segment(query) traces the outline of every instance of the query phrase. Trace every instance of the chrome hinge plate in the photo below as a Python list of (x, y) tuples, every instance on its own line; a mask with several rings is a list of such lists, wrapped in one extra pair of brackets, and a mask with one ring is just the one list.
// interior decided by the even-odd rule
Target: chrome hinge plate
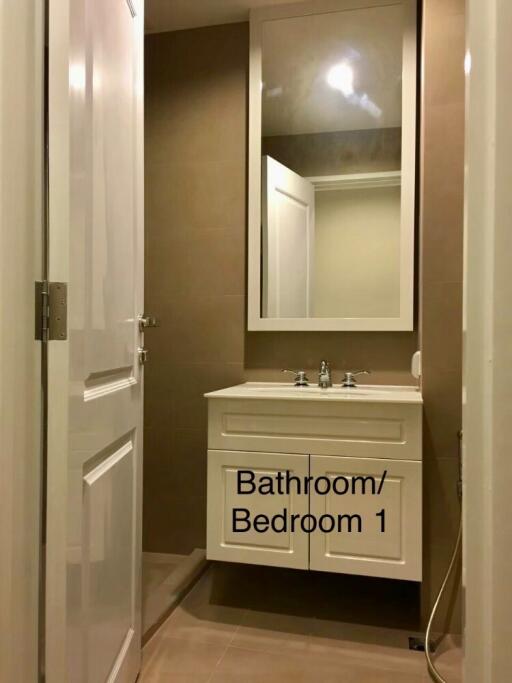
[(35, 340), (48, 341), (54, 340), (63, 341), (67, 340), (67, 283), (59, 282), (50, 282), (44, 281), (35, 283)]

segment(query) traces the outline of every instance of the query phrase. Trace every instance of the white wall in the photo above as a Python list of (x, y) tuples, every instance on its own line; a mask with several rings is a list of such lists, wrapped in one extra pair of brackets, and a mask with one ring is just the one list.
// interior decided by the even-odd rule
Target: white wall
[(315, 252), (314, 317), (398, 317), (400, 309), (400, 186), (372, 188), (315, 192)]
[(41, 389), (40, 344), (34, 340), (34, 281), (41, 279), (42, 201), (42, 178), (43, 54), (44, 40), (43, 3), (32, 0), (1, 0), (0, 6), (0, 382), (0, 681), (30, 683), (37, 681), (39, 542), (40, 508), (40, 393)]

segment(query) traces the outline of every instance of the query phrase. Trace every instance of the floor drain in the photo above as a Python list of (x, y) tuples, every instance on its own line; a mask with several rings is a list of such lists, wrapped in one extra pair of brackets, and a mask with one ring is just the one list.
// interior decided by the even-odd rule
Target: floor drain
[[(409, 645), (409, 649), (413, 651), (421, 652), (425, 652), (425, 639), (422, 637), (408, 637)], [(435, 652), (436, 647), (434, 643), (430, 641), (430, 651)]]

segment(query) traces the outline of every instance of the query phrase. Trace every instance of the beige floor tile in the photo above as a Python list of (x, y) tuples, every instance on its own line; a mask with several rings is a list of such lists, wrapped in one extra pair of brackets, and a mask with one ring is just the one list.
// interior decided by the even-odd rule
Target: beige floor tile
[(463, 654), (460, 642), (450, 636), (446, 636), (438, 646), (436, 651), (433, 656), (433, 662), (436, 667), (442, 676), (446, 678), (449, 683), (462, 683), (462, 677)]
[(143, 657), (143, 674), (147, 678), (158, 676), (163, 677), (167, 675), (174, 681), (175, 677), (194, 676), (201, 677), (210, 676), (226, 650), (226, 646), (212, 643), (199, 643), (187, 640), (167, 637), (158, 634), (150, 641), (151, 647), (148, 653), (144, 652)]
[(210, 569), (193, 588), (167, 620), (160, 630), (161, 634), (171, 638), (180, 638), (190, 642), (209, 643), (227, 646), (231, 641), (244, 615), (244, 610), (239, 608), (226, 606), (218, 592), (218, 583), (213, 573)]
[(137, 681), (137, 683), (208, 683), (212, 674), (209, 673), (205, 674), (173, 674), (165, 673), (163, 674), (150, 675), (142, 674)]
[[(409, 631), (293, 615), (278, 607), (264, 611), (228, 606), (233, 590), (238, 591), (228, 570), (214, 572), (210, 570), (201, 579), (156, 635), (144, 648), (142, 683), (307, 683), (429, 683), (424, 655), (408, 650), (408, 635), (415, 635)], [(436, 661), (441, 672), (450, 683), (461, 683), (461, 650), (458, 642), (446, 637), (438, 647)]]
[(168, 555), (168, 558), (164, 555), (154, 558), (149, 554), (143, 552), (142, 579), (142, 593), (143, 599), (147, 598), (149, 594), (159, 587), (169, 576), (172, 571), (177, 567), (184, 556), (178, 555)]
[(240, 610), (209, 604), (196, 604), (189, 602), (181, 605), (174, 611), (162, 627), (160, 633), (165, 636), (183, 639), (190, 642), (219, 644), (228, 646), (232, 640), (244, 613)]
[[(442, 666), (437, 668), (438, 671), (448, 683), (463, 683), (462, 675), (462, 671), (454, 671), (453, 669), (445, 670)], [(424, 674), (422, 683), (432, 683), (433, 680), (427, 670)]]
[(252, 611), (247, 610), (231, 644), (232, 646), (254, 650), (280, 653), (284, 651), (304, 651), (307, 647), (312, 629), (312, 619), (282, 614)]
[(250, 683), (285, 683), (289, 682), (304, 683), (365, 683), (423, 683), (423, 671), (401, 671), (384, 669), (377, 663), (372, 665), (349, 657), (315, 656), (306, 653), (296, 654), (285, 652), (281, 654), (255, 651), (241, 648), (230, 647), (215, 670), (210, 683), (233, 683), (238, 680)]
[(421, 654), (408, 651), (391, 653), (383, 648), (377, 648), (370, 646), (351, 647), (350, 642), (344, 647), (334, 647), (322, 645), (313, 642), (308, 649), (308, 664), (313, 672), (317, 667), (321, 667), (324, 681), (336, 681), (336, 676), (341, 672), (346, 680), (352, 683), (380, 683), (396, 681), (396, 683), (415, 683), (423, 680), (424, 664)]
[[(423, 683), (423, 674), (421, 671), (415, 672), (395, 670), (387, 670), (380, 667), (376, 664), (372, 665), (347, 661), (343, 666), (344, 674), (345, 678), (339, 679), (352, 683)], [(330, 672), (321, 678), (322, 683), (336, 683), (336, 672)], [(311, 683), (316, 679), (312, 678)]]
[(423, 654), (409, 650), (408, 643), (408, 635), (414, 635), (407, 631), (323, 620), (315, 620), (313, 624), (313, 632), (309, 647), (312, 653), (318, 657), (335, 656), (347, 656), (367, 662), (372, 665), (377, 665), (382, 669), (399, 671), (420, 672), (424, 666)]
[(142, 650), (142, 672), (147, 672), (155, 654), (158, 645), (160, 641), (160, 635), (158, 631), (150, 640), (146, 642)]
[[(235, 681), (244, 681), (244, 683), (305, 683), (307, 674), (305, 665), (306, 657), (292, 653), (280, 654), (230, 647), (216, 668), (210, 683), (235, 683)], [(317, 680), (323, 680), (320, 675)], [(342, 678), (339, 683), (344, 683)]]

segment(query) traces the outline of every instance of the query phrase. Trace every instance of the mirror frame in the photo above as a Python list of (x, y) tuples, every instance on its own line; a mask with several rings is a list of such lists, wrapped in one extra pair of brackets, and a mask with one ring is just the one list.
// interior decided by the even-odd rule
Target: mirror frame
[[(250, 17), (249, 104), (248, 191), (248, 331), (412, 331), (414, 327), (414, 262), (415, 224), (417, 73), (417, 0), (311, 0), (304, 2), (274, 6), (251, 10)], [(405, 10), (403, 45), (402, 120), (402, 169), (400, 263), (400, 316), (392, 318), (262, 318), (261, 313), (261, 164), (262, 144), (261, 140), (262, 120), (262, 22), (280, 19), (383, 6), (403, 5)]]

